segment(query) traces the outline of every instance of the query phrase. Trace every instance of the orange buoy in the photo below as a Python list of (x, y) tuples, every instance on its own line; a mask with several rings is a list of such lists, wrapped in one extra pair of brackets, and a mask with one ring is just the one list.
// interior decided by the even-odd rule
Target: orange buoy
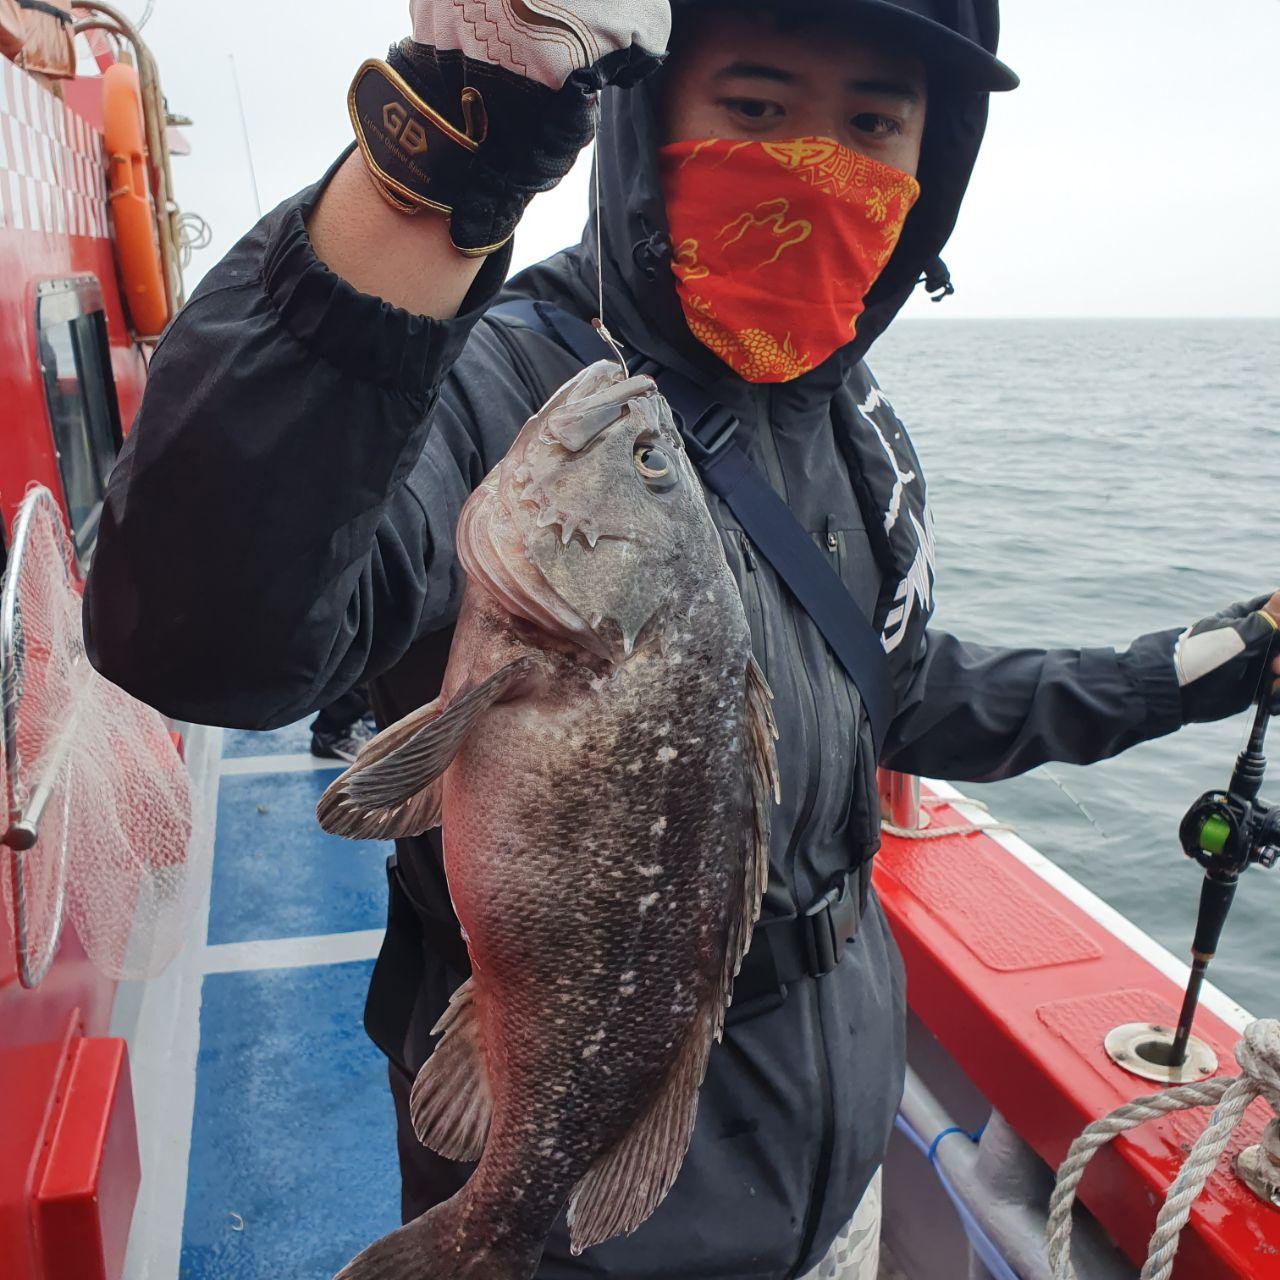
[(129, 314), (138, 335), (157, 336), (171, 319), (155, 215), (155, 207), (148, 179), (144, 121), (139, 78), (135, 68), (122, 62), (108, 67), (103, 76), (104, 138), (108, 162), (108, 199), (114, 226), (115, 255)]

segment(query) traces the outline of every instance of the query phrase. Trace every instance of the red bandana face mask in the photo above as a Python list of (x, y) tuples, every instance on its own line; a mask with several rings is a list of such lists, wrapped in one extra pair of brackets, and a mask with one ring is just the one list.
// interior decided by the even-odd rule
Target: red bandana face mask
[(822, 137), (772, 142), (713, 139), (667, 144), (658, 153), (673, 251), (673, 269), (684, 314), (693, 335), (749, 383), (775, 383), (797, 379), (853, 339), (866, 294), (890, 258), (920, 188), (914, 177)]

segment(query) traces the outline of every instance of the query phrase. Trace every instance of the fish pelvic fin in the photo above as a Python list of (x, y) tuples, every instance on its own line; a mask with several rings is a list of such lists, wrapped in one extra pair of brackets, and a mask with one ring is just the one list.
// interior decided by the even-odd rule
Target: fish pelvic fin
[(533, 1280), (545, 1244), (541, 1241), (504, 1247), (493, 1243), (472, 1244), (465, 1228), (464, 1206), (467, 1193), (465, 1187), (457, 1195), (369, 1246), (338, 1273), (334, 1280), (440, 1280)]
[(419, 1141), (447, 1159), (472, 1162), (481, 1156), (492, 1116), (492, 1098), (481, 1043), (479, 1020), (473, 979), (467, 979), (455, 993), (432, 1033), (443, 1037), (417, 1075), (410, 1095), (410, 1113)]
[(445, 704), (439, 699), (382, 731), (358, 753), (355, 762), (326, 789), (317, 806), (317, 820), (325, 831), (353, 839), (389, 839), (420, 834), (441, 822), (441, 778), (469, 733), (490, 706), (506, 697), (532, 670), (535, 664), (531, 657), (514, 660)]

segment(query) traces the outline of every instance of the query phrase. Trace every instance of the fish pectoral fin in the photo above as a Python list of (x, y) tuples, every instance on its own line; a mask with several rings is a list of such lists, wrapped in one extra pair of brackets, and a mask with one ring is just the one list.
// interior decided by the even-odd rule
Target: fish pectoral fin
[(533, 670), (535, 660), (525, 656), (506, 665), (443, 705), (439, 699), (383, 731), (361, 750), (354, 763), (327, 788), (317, 806), (317, 818), (324, 831), (354, 839), (388, 839), (421, 834), (440, 822), (441, 778), (472, 728), (488, 708), (502, 699)]
[(417, 1075), (410, 1096), (410, 1116), (419, 1141), (448, 1160), (477, 1161), (482, 1153), (492, 1114), (492, 1098), (482, 1051), (473, 980), (468, 978), (453, 995), (446, 1010), (432, 1031), (443, 1037)]
[(596, 1161), (574, 1189), (567, 1212), (572, 1251), (575, 1255), (614, 1236), (630, 1234), (652, 1214), (673, 1185), (690, 1142), (696, 1114), (698, 1091), (704, 1077), (716, 1019), (713, 1011), (707, 1008), (695, 1020), (665, 1081), (647, 1109), (620, 1140)]

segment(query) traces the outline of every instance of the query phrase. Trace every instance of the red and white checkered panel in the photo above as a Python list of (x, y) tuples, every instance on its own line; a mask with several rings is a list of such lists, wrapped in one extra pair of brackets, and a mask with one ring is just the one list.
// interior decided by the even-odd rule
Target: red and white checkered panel
[(106, 200), (105, 160), (101, 135), (68, 107), (9, 61), (0, 57), (0, 230), (33, 231), (50, 235), (104, 238), (109, 235)]

